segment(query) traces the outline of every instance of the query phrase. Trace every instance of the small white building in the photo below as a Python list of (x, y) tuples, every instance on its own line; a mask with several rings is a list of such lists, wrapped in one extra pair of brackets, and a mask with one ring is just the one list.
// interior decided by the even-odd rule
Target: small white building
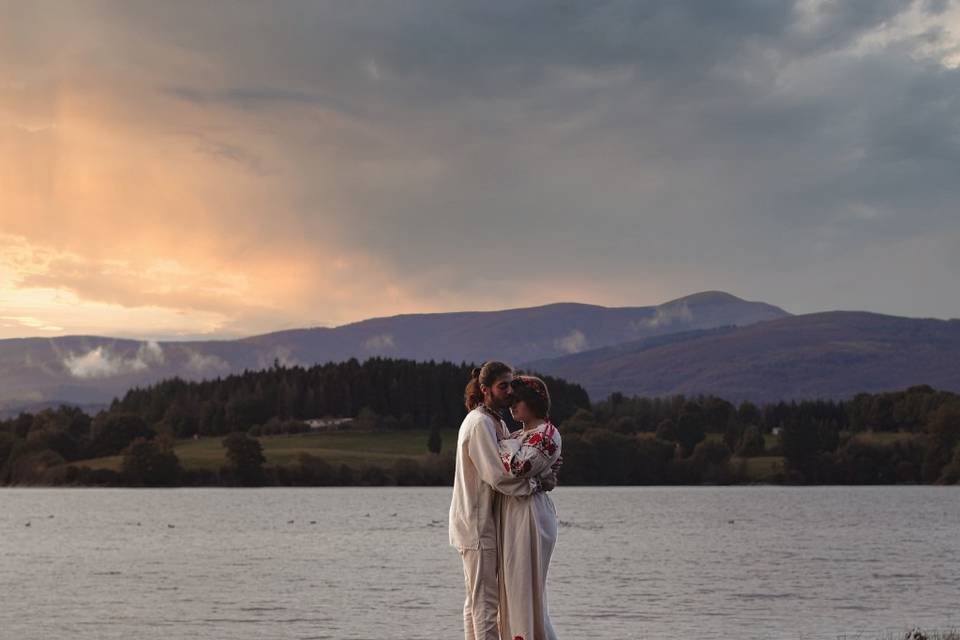
[(303, 421), (310, 427), (311, 431), (327, 431), (343, 429), (353, 422), (353, 418), (316, 418)]

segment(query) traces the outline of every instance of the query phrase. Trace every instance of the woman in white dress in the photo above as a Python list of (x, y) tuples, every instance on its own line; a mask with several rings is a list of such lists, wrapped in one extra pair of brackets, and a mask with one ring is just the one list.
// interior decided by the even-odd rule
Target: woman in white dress
[[(517, 497), (498, 494), (499, 533), (500, 631), (501, 640), (558, 640), (550, 621), (546, 593), (546, 580), (550, 560), (557, 538), (557, 517), (554, 505), (547, 492), (537, 492), (531, 496)], [(505, 468), (517, 477), (536, 477), (548, 473), (561, 455), (561, 440), (559, 432), (549, 419), (550, 400), (547, 388), (542, 379), (531, 376), (516, 376), (513, 383), (514, 402), (510, 413), (524, 427), (499, 442), (501, 458)]]

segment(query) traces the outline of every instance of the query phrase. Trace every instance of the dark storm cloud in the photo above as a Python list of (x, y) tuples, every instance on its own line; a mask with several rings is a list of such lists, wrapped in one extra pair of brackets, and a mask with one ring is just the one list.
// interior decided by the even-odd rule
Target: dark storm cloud
[(205, 91), (187, 87), (174, 87), (167, 90), (170, 95), (188, 101), (199, 104), (219, 103), (240, 108), (266, 108), (280, 104), (291, 104), (322, 107), (357, 116), (360, 112), (346, 103), (331, 97), (305, 91), (264, 87), (246, 87), (215, 91)]
[[(255, 149), (240, 133), (219, 133), (205, 152), (235, 161), (270, 165), (307, 233), (326, 234), (387, 264), (409, 288), (465, 300), (489, 287), (491, 266), (534, 262), (538, 279), (512, 282), (535, 300), (566, 298), (570, 281), (602, 291), (595, 301), (625, 304), (654, 301), (661, 293), (723, 288), (799, 311), (848, 306), (906, 314), (960, 315), (959, 289), (947, 275), (960, 270), (951, 242), (960, 239), (956, 184), (960, 183), (960, 28), (954, 3), (945, 1), (869, 0), (774, 2), (766, 0), (638, 2), (303, 2), (107, 3), (92, 12), (116, 34), (112, 42), (129, 55), (110, 62), (152, 79), (158, 95), (209, 112), (211, 121), (229, 111), (248, 129), (270, 137), (273, 152)], [(900, 289), (864, 285), (863, 273), (900, 282)]]
[[(828, 3), (815, 11), (816, 29), (806, 34), (796, 30), (797, 11), (793, 3), (733, 0), (728, 2), (462, 3), (283, 3), (283, 12), (254, 2), (241, 12), (235, 3), (192, 8), (188, 19), (182, 6), (156, 3), (116, 7), (139, 29), (161, 30), (174, 44), (229, 62), (234, 79), (248, 75), (260, 83), (262, 71), (271, 70), (270, 79), (334, 90), (345, 99), (368, 99), (373, 93), (367, 80), (355, 72), (370, 59), (401, 82), (390, 84), (390, 101), (432, 104), (437, 99), (516, 97), (548, 82), (551, 68), (598, 72), (614, 69), (633, 69), (640, 84), (663, 82), (680, 85), (705, 76), (749, 45), (768, 46), (783, 53), (811, 53), (848, 44), (850, 40), (896, 15), (911, 3), (874, 0)], [(309, 101), (320, 99), (315, 93), (280, 87), (242, 86), (227, 90), (237, 99), (287, 99)]]
[[(958, 71), (913, 53), (917, 38), (938, 39), (930, 30), (859, 49), (859, 43), (911, 11), (937, 13), (948, 8), (942, 3), (866, 0), (820, 3), (761, 2), (443, 3), (288, 5), (282, 15), (230, 23), (207, 52), (238, 61), (227, 65), (231, 84), (202, 94), (241, 107), (284, 102), (332, 110), (383, 127), (391, 139), (356, 146), (367, 151), (351, 155), (351, 138), (338, 140), (345, 150), (336, 185), (345, 206), (344, 237), (417, 274), (437, 264), (473, 263), (485, 256), (503, 261), (528, 251), (525, 240), (537, 238), (532, 251), (562, 257), (560, 268), (606, 280), (641, 270), (669, 280), (673, 269), (703, 270), (705, 288), (711, 273), (751, 291), (751, 271), (773, 265), (788, 274), (800, 268), (815, 278), (817, 265), (921, 234), (958, 233), (954, 206), (960, 158)], [(442, 269), (441, 286), (469, 289), (481, 285), (482, 277), (469, 269)], [(437, 174), (396, 180), (383, 176), (425, 157), (433, 160)], [(797, 307), (828, 307), (837, 301), (811, 292)], [(358, 168), (370, 162), (384, 165), (371, 176)], [(237, 42), (258, 42), (264, 46), (239, 49)], [(697, 287), (695, 274), (678, 286)], [(937, 257), (946, 270), (956, 259)]]

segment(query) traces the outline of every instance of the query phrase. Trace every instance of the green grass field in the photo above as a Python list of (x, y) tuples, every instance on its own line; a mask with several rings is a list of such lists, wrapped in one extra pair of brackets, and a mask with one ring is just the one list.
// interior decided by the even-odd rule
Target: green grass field
[(783, 476), (785, 469), (785, 462), (783, 457), (777, 456), (761, 456), (749, 458), (739, 458), (735, 457), (731, 459), (731, 463), (736, 465), (742, 462), (745, 466), (746, 475), (751, 482), (772, 482)]
[[(382, 432), (340, 431), (290, 435), (264, 436), (259, 438), (268, 464), (284, 466), (294, 464), (301, 452), (317, 456), (334, 465), (346, 464), (360, 470), (372, 464), (385, 468), (392, 467), (398, 458), (426, 459), (429, 455), (426, 445), (429, 434), (428, 430)], [(174, 450), (185, 470), (216, 470), (226, 463), (221, 437), (177, 440)], [(783, 475), (784, 459), (778, 456), (763, 456), (751, 458), (733, 458), (731, 462), (738, 465), (742, 463), (751, 482), (772, 482)], [(119, 470), (121, 463), (120, 455), (80, 461), (74, 464), (99, 469)], [(452, 452), (455, 448), (457, 432), (452, 430), (442, 431), (442, 453)], [(708, 439), (722, 440), (721, 434), (708, 434)], [(777, 441), (772, 435), (768, 440), (768, 447)], [(864, 437), (878, 435), (889, 436), (898, 434), (864, 434)]]
[[(779, 443), (779, 437), (771, 434), (764, 434), (765, 449), (769, 449)], [(712, 432), (705, 435), (705, 440), (716, 442), (723, 442), (724, 435), (721, 433), (714, 433)]]
[[(413, 430), (409, 431), (373, 432), (340, 431), (290, 435), (264, 436), (259, 438), (269, 465), (288, 465), (294, 463), (301, 452), (321, 457), (329, 463), (338, 465), (343, 463), (359, 468), (372, 464), (391, 466), (399, 458), (424, 458), (429, 455), (427, 448), (429, 430)], [(225, 450), (222, 445), (222, 437), (177, 440), (175, 444), (175, 451), (184, 469), (217, 469), (225, 463)], [(98, 469), (119, 470), (121, 462), (120, 455), (80, 461), (76, 464)], [(443, 453), (454, 450), (458, 433), (452, 431), (441, 431)]]
[[(335, 466), (345, 464), (361, 471), (373, 465), (386, 469), (393, 469), (398, 459), (408, 458), (423, 462), (434, 459), (427, 449), (429, 431), (424, 429), (405, 431), (336, 431), (289, 435), (263, 436), (259, 437), (268, 465), (287, 466), (295, 465), (299, 455), (303, 453), (314, 455)], [(772, 455), (780, 437), (765, 433), (767, 454), (750, 458), (731, 457), (730, 463), (744, 481), (751, 483), (780, 483), (784, 480), (786, 466), (783, 456)], [(184, 469), (188, 471), (218, 471), (226, 462), (221, 437), (179, 440), (175, 442), (175, 451)], [(907, 433), (864, 432), (850, 435), (858, 440), (884, 445), (917, 436)], [(96, 469), (120, 470), (122, 459), (120, 455), (73, 462), (71, 466), (84, 466)], [(457, 433), (454, 429), (441, 432), (443, 454), (451, 454), (455, 448)], [(722, 434), (710, 433), (705, 436), (709, 441), (722, 441)], [(645, 432), (639, 437), (654, 437)]]

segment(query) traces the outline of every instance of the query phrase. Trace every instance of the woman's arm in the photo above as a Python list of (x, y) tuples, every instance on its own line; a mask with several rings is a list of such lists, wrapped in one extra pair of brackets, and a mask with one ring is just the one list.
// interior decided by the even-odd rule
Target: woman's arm
[(472, 430), (467, 446), (469, 455), (477, 469), (481, 479), (500, 493), (513, 496), (528, 496), (540, 489), (540, 483), (533, 480), (513, 475), (507, 471), (501, 461), (495, 433), (486, 420), (481, 420)]
[(560, 456), (561, 442), (559, 432), (552, 424), (548, 424), (545, 428), (523, 436), (518, 450), (501, 447), (501, 458), (504, 465), (514, 477), (523, 478), (535, 478), (547, 472)]

